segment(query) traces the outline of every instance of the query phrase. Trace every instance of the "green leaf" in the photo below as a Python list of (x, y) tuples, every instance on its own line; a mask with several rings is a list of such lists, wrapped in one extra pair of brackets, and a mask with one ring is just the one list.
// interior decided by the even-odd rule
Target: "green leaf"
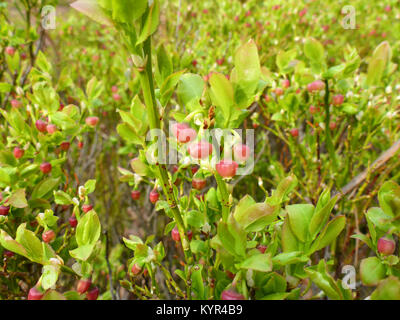
[(286, 210), (288, 215), (290, 226), (291, 229), (295, 235), (300, 241), (305, 242), (308, 240), (309, 234), (308, 227), (310, 223), (314, 211), (314, 207), (310, 204), (296, 204), (294, 205), (290, 205), (286, 206)]
[(92, 245), (86, 245), (80, 246), (77, 248), (73, 250), (70, 250), (69, 252), (72, 257), (79, 260), (85, 261), (89, 258), (93, 251), (95, 246), (95, 244), (90, 244)]
[(76, 239), (78, 246), (93, 245), (96, 243), (100, 236), (101, 228), (100, 222), (98, 217), (95, 211), (93, 209), (87, 213), (79, 220), (76, 230)]
[(261, 298), (260, 300), (283, 300), (287, 298), (290, 294), (289, 292), (281, 292), (279, 293), (275, 293), (267, 295)]
[(132, 100), (130, 110), (130, 112), (137, 121), (136, 120), (135, 132), (140, 135), (145, 135), (146, 131), (149, 126), (147, 112), (146, 108), (138, 96), (137, 94)]
[(172, 62), (170, 58), (165, 49), (164, 45), (160, 45), (157, 50), (157, 60), (155, 76), (159, 87), (161, 87), (165, 79), (172, 74), (173, 70), (173, 67)]
[(339, 287), (332, 277), (328, 274), (326, 264), (324, 260), (320, 260), (319, 264), (318, 264), (317, 268), (313, 267), (307, 268), (305, 270), (308, 276), (310, 277), (311, 281), (315, 283), (330, 299), (337, 300), (343, 300), (343, 295)]
[(123, 237), (123, 240), (126, 246), (130, 249), (134, 251), (136, 250), (136, 245), (139, 244), (143, 244), (143, 242), (139, 237), (131, 235), (130, 238), (130, 239)]
[(91, 179), (87, 181), (86, 182), (84, 186), (84, 187), (86, 191), (86, 195), (87, 195), (94, 192), (95, 190), (96, 185), (96, 181), (95, 179)]
[(400, 186), (396, 183), (392, 181), (388, 181), (383, 184), (379, 190), (378, 194), (378, 198), (380, 206), (385, 213), (393, 217), (400, 215)]
[(371, 300), (400, 300), (400, 281), (397, 277), (391, 276), (386, 279), (381, 281), (378, 286), (376, 290), (372, 293), (371, 298)]
[(158, 0), (153, 0), (153, 4), (149, 7), (149, 10), (146, 16), (144, 25), (138, 38), (136, 44), (137, 45), (143, 42), (156, 31), (157, 27), (159, 23), (160, 5)]
[(62, 294), (54, 290), (48, 290), (44, 295), (41, 300), (66, 300), (66, 297)]
[(2, 247), (17, 254), (21, 255), (28, 258), (28, 255), (26, 249), (3, 230), (0, 230), (0, 243)]
[(373, 249), (373, 246), (370, 238), (367, 236), (363, 234), (355, 234), (351, 236), (351, 238), (358, 239), (365, 243), (366, 244), (367, 244), (370, 249)]
[(272, 269), (272, 263), (271, 256), (268, 254), (254, 254), (245, 260), (240, 264), (240, 268), (245, 269), (250, 269), (262, 272), (270, 272)]
[(346, 65), (344, 64), (339, 64), (341, 65), (334, 66), (329, 68), (322, 76), (325, 79), (329, 79), (333, 78), (337, 75), (339, 74), (344, 70), (345, 70)]
[(316, 62), (323, 62), (324, 60), (324, 49), (321, 43), (315, 39), (313, 38), (309, 38), (305, 41), (304, 48), (304, 53), (307, 58), (311, 61)]
[(84, 297), (86, 296), (81, 296), (78, 292), (74, 291), (66, 291), (68, 292), (64, 292), (63, 294), (67, 300), (84, 300)]
[(279, 205), (286, 200), (287, 200), (287, 196), (297, 185), (297, 178), (293, 175), (291, 175), (281, 180), (276, 189), (272, 193), (271, 197), (266, 198), (265, 202), (270, 204), (271, 205)]
[(72, 197), (71, 199), (70, 195), (60, 190), (56, 191), (54, 191), (54, 198), (56, 203), (62, 205), (68, 205), (73, 204)]
[(50, 288), (54, 285), (56, 284), (58, 278), (59, 272), (59, 266), (50, 265), (46, 265), (43, 267), (42, 276), (42, 283), (41, 281), (42, 287), (45, 291), (46, 290)]
[[(275, 221), (277, 217), (279, 212), (276, 206), (272, 206), (266, 203), (256, 203), (245, 208), (247, 209), (235, 210), (234, 216), (236, 220), (246, 231), (251, 232), (257, 232), (263, 230), (267, 226)], [(245, 200), (246, 202), (249, 200)]]
[(297, 50), (296, 49), (292, 49), (290, 50), (285, 52), (281, 51), (277, 54), (276, 59), (276, 64), (278, 67), (280, 71), (280, 73), (285, 74), (290, 72), (294, 69), (295, 65), (294, 60), (296, 58), (297, 54)]
[[(369, 221), (378, 229), (384, 232), (388, 232), (392, 225), (391, 223), (392, 217), (393, 216), (387, 215), (381, 208), (375, 207), (371, 207), (365, 215), (367, 219), (367, 221)], [(369, 228), (371, 233), (372, 231), (373, 232), (372, 228)], [(373, 236), (372, 232), (371, 236)]]
[(36, 236), (33, 232), (26, 229), (26, 223), (22, 223), (18, 228), (16, 234), (16, 241), (22, 245), (25, 249), (27, 258), (35, 262), (39, 263), (43, 263), (43, 250), (41, 242)]
[(200, 76), (195, 74), (187, 73), (180, 77), (177, 90), (177, 94), (180, 101), (184, 106), (189, 108), (189, 110), (192, 110), (192, 107), (199, 105), (199, 101), (201, 98), (204, 90), (205, 84), (203, 78)]
[(126, 123), (122, 123), (124, 124), (119, 124), (117, 127), (117, 131), (119, 135), (129, 143), (131, 143), (139, 145), (143, 145), (144, 143), (143, 137), (139, 137), (136, 132), (134, 128), (130, 125)]
[(218, 237), (223, 247), (232, 255), (236, 256), (245, 257), (246, 241), (246, 234), (240, 227), (237, 223), (232, 216), (230, 216), (229, 223), (221, 222), (218, 224), (217, 231)]
[(205, 221), (205, 218), (204, 213), (194, 210), (190, 210), (192, 211), (188, 212), (186, 219), (188, 225), (196, 228), (200, 228), (204, 225)]
[(361, 261), (360, 268), (361, 280), (364, 285), (369, 286), (376, 286), (380, 280), (384, 279), (386, 275), (386, 268), (377, 257), (371, 257), (364, 259)]
[[(236, 83), (242, 92), (248, 97), (252, 96), (255, 92), (258, 86), (261, 75), (261, 71), (257, 47), (256, 43), (252, 40), (238, 48), (234, 57), (235, 71)], [(247, 107), (245, 104), (244, 105), (240, 105), (240, 107)]]
[(45, 210), (45, 211), (42, 217), (42, 214), (41, 214), (36, 217), (36, 219), (40, 225), (46, 229), (50, 226), (52, 226), (56, 225), (57, 221), (58, 221), (59, 217), (55, 216), (53, 211), (51, 210)]
[(58, 186), (60, 178), (49, 178), (44, 180), (43, 180), (36, 185), (31, 195), (31, 199), (34, 199), (45, 198), (45, 196)]
[(359, 111), (357, 108), (357, 106), (349, 103), (343, 103), (341, 107), (341, 111), (342, 111), (347, 114), (352, 115), (354, 115), (358, 113)]
[(210, 79), (211, 93), (210, 91), (212, 101), (217, 107), (221, 108), (223, 114), (226, 119), (229, 119), (231, 112), (232, 107), (233, 109), (234, 103), (234, 91), (232, 85), (228, 79), (222, 74), (218, 73), (213, 73)]
[(326, 69), (326, 66), (324, 53), (324, 49), (321, 43), (316, 40), (317, 39), (312, 38), (308, 38), (305, 42), (304, 47), (304, 51), (305, 55), (308, 59), (311, 66), (312, 71), (315, 73), (320, 73)]
[(366, 83), (367, 86), (375, 86), (379, 85), (388, 67), (392, 55), (391, 48), (388, 42), (384, 41), (374, 50), (373, 54), (368, 66), (367, 76)]
[(329, 218), (329, 216), (332, 210), (336, 203), (337, 199), (336, 195), (334, 198), (333, 198), (321, 208), (317, 207), (311, 219), (309, 227), (309, 232), (311, 236), (311, 239), (314, 239), (316, 235), (320, 232), (325, 225)]
[(196, 299), (203, 300), (205, 299), (205, 287), (203, 281), (202, 275), (203, 265), (199, 264), (194, 266), (193, 267), (191, 276), (191, 280), (193, 292)]
[(369, 88), (371, 86), (375, 86), (379, 85), (383, 75), (385, 67), (385, 61), (381, 59), (374, 58), (370, 60), (368, 67), (366, 82), (366, 84)]
[(259, 290), (256, 294), (256, 299), (258, 295), (262, 296), (263, 295), (268, 295), (278, 293), (285, 292), (287, 288), (287, 283), (285, 278), (279, 274), (274, 272), (269, 274), (263, 279), (267, 279), (266, 285), (262, 285), (262, 290)]
[(14, 191), (10, 197), (7, 201), (7, 204), (12, 206), (16, 208), (24, 208), (28, 206), (28, 205), (25, 194), (25, 189), (19, 189), (15, 191)]
[(346, 218), (343, 216), (338, 216), (328, 223), (327, 225), (321, 233), (313, 243), (310, 250), (310, 254), (321, 249), (325, 247), (331, 243), (331, 242), (337, 238), (344, 228), (346, 222)]
[(279, 266), (283, 266), (295, 263), (302, 262), (306, 262), (310, 259), (308, 257), (301, 255), (304, 254), (300, 251), (293, 251), (291, 252), (287, 252), (281, 253), (273, 257), (272, 260), (273, 264)]
[(290, 225), (288, 217), (287, 216), (283, 224), (281, 234), (281, 239), (283, 252), (296, 252), (299, 248), (299, 243), (296, 237), (290, 227)]
[(112, 26), (113, 24), (111, 20), (109, 18), (103, 11), (99, 5), (98, 5), (96, 0), (78, 0), (69, 5), (73, 8), (86, 15), (97, 22), (108, 26)]
[(201, 240), (196, 240), (196, 239), (191, 241), (190, 246), (191, 251), (196, 254), (206, 254), (208, 248), (205, 242)]
[(145, 13), (148, 4), (148, 0), (112, 0), (112, 18), (117, 21), (131, 25), (139, 18)]
[(12, 87), (12, 85), (8, 83), (0, 83), (0, 93), (5, 93), (11, 91)]
[[(174, 92), (175, 88), (179, 81), (184, 71), (185, 70), (182, 70), (169, 75), (162, 83), (160, 90), (160, 101), (163, 106), (165, 106), (169, 101)], [(191, 107), (190, 103), (187, 107)], [(179, 92), (178, 95), (179, 97)]]
[(134, 158), (136, 159), (131, 160), (130, 164), (135, 173), (141, 176), (147, 176), (149, 171), (145, 163), (144, 163), (138, 158)]

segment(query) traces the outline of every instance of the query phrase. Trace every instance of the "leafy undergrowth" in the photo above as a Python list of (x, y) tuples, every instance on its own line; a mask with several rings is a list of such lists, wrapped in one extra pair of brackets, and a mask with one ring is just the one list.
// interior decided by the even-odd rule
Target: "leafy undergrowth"
[[(0, 252), (4, 259), (0, 269), (0, 299), (94, 300), (125, 299), (221, 299), (225, 300), (284, 299), (400, 299), (400, 268), (397, 244), (400, 231), (399, 109), (400, 93), (399, 55), (400, 13), (397, 1), (353, 1), (351, 6), (341, 7), (337, 1), (245, 1), (79, 0), (69, 5), (62, 1), (27, 0), (0, 3)], [(42, 11), (56, 9), (55, 28), (47, 28), (45, 23)]]

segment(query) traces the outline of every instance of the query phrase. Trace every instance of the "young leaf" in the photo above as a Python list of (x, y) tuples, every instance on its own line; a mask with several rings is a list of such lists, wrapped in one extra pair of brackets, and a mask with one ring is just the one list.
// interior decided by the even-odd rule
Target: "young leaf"
[(364, 258), (361, 262), (360, 267), (360, 274), (362, 283), (367, 286), (376, 286), (380, 280), (384, 279), (386, 275), (386, 268), (377, 257), (370, 257), (365, 259)]
[(148, 4), (148, 0), (112, 0), (112, 18), (117, 21), (131, 25), (145, 13)]
[[(235, 77), (237, 81), (236, 85), (238, 86), (245, 97), (251, 97), (255, 92), (258, 86), (261, 75), (261, 71), (257, 47), (256, 43), (252, 40), (238, 48), (235, 55), (234, 59), (235, 67)], [(239, 103), (240, 108), (246, 107), (247, 99), (243, 99), (243, 104)]]
[(140, 34), (137, 40), (136, 45), (137, 45), (143, 42), (156, 31), (159, 21), (160, 8), (158, 0), (153, 0), (153, 4), (149, 7), (149, 10), (146, 16), (144, 25), (143, 26)]
[(101, 227), (99, 219), (95, 211), (93, 209), (87, 213), (79, 220), (78, 225), (76, 229), (76, 239), (78, 246), (93, 245), (96, 243), (100, 236)]
[(192, 107), (198, 105), (203, 93), (204, 88), (205, 84), (203, 79), (198, 75), (187, 73), (180, 77), (177, 90), (177, 94), (181, 103), (191, 111)]
[(329, 218), (329, 216), (337, 200), (337, 197), (333, 197), (335, 198), (330, 199), (328, 203), (324, 206), (322, 208), (318, 208), (318, 205), (311, 219), (309, 227), (309, 232), (312, 240), (313, 239), (314, 239), (316, 235), (320, 232), (325, 225)]
[(381, 281), (378, 286), (376, 290), (372, 293), (371, 298), (371, 300), (400, 300), (400, 281), (397, 277), (393, 276), (391, 276), (386, 279)]
[(299, 244), (297, 239), (290, 227), (290, 225), (288, 217), (286, 217), (282, 227), (281, 236), (282, 246), (283, 252), (296, 252), (299, 248)]
[(221, 108), (223, 114), (225, 119), (229, 119), (231, 113), (232, 113), (231, 109), (233, 108), (234, 104), (234, 91), (232, 85), (228, 79), (224, 75), (217, 73), (213, 73), (210, 80), (211, 91), (210, 92), (212, 101), (217, 107)]
[(60, 190), (56, 191), (54, 191), (54, 198), (56, 203), (62, 205), (68, 205), (73, 204), (72, 197), (71, 199), (70, 195)]
[(41, 242), (36, 236), (33, 232), (26, 229), (26, 223), (22, 223), (18, 228), (16, 234), (16, 241), (22, 245), (25, 249), (27, 258), (34, 262), (41, 263), (43, 262), (43, 251)]
[(10, 197), (7, 201), (7, 204), (12, 206), (16, 208), (24, 208), (28, 206), (28, 205), (25, 194), (25, 189), (19, 189), (15, 191), (14, 191)]
[(305, 242), (307, 241), (309, 233), (308, 228), (314, 211), (314, 207), (310, 204), (297, 204), (295, 205), (290, 205), (286, 206), (286, 210), (289, 218), (290, 227), (293, 232), (300, 241)]
[(345, 225), (346, 221), (345, 217), (343, 216), (338, 216), (327, 224), (327, 225), (321, 233), (313, 243), (310, 250), (310, 254), (323, 248), (330, 244), (333, 240), (335, 240), (342, 231)]
[(271, 256), (268, 254), (256, 254), (251, 256), (245, 260), (240, 264), (240, 268), (245, 269), (251, 269), (257, 271), (264, 272), (268, 272), (272, 270), (272, 263)]
[(113, 26), (113, 23), (109, 17), (103, 12), (102, 8), (98, 5), (96, 0), (79, 0), (70, 4), (70, 6), (77, 10), (86, 15), (97, 22), (108, 26)]
[(279, 212), (276, 206), (271, 206), (265, 203), (257, 203), (247, 207), (246, 209), (236, 210), (234, 216), (236, 220), (246, 231), (251, 232), (257, 232), (262, 230), (268, 225), (275, 221)]

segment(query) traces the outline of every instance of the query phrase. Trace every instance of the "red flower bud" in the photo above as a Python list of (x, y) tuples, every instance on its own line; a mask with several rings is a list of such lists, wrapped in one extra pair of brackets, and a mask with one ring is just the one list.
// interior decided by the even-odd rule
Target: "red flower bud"
[(46, 131), (47, 123), (42, 120), (37, 120), (35, 124), (36, 127), (38, 131), (43, 132), (45, 132)]
[(216, 169), (219, 174), (224, 178), (231, 178), (235, 176), (236, 175), (236, 171), (238, 167), (238, 165), (235, 161), (227, 160), (222, 160), (217, 164), (216, 165)]
[(48, 230), (44, 232), (43, 232), (42, 236), (42, 240), (46, 243), (50, 243), (53, 239), (54, 241), (55, 236), (55, 232), (52, 230)]
[(378, 252), (382, 254), (383, 255), (390, 255), (394, 253), (396, 248), (396, 245), (394, 241), (390, 239), (383, 237), (379, 239), (377, 245)]
[(92, 210), (93, 209), (93, 205), (84, 204), (83, 206), (82, 204), (82, 210), (85, 214), (86, 213)]
[(196, 142), (189, 145), (188, 150), (190, 155), (195, 159), (203, 159), (208, 158), (211, 154), (213, 150), (213, 148), (211, 144), (207, 142), (203, 141), (199, 141), (201, 142)]
[(197, 190), (201, 190), (205, 187), (207, 182), (206, 181), (205, 179), (193, 178), (192, 181), (192, 187)]
[(180, 240), (180, 236), (179, 231), (177, 227), (174, 227), (171, 232), (172, 239), (177, 242), (181, 241)]
[(245, 298), (244, 296), (240, 294), (235, 291), (231, 290), (224, 290), (221, 295), (221, 299), (224, 300), (245, 300)]
[(42, 296), (43, 298), (43, 293), (38, 290), (36, 286), (34, 287), (32, 287), (29, 291), (28, 296), (28, 300), (41, 300)]
[(40, 170), (45, 174), (49, 173), (49, 171), (50, 173), (52, 169), (52, 165), (51, 164), (47, 162), (43, 162), (40, 166)]
[(24, 150), (18, 147), (15, 147), (13, 151), (14, 157), (17, 159), (21, 159), (19, 158), (23, 157), (24, 153)]
[(149, 195), (150, 202), (151, 201), (154, 205), (159, 199), (159, 194), (157, 190), (152, 190)]
[(81, 294), (87, 292), (91, 284), (92, 283), (90, 279), (80, 279), (77, 285), (77, 292)]
[(87, 299), (90, 300), (97, 300), (97, 299), (99, 295), (99, 291), (98, 287), (94, 287), (91, 291), (87, 292)]
[(134, 200), (138, 200), (140, 198), (141, 192), (138, 190), (132, 190), (131, 193), (131, 198)]

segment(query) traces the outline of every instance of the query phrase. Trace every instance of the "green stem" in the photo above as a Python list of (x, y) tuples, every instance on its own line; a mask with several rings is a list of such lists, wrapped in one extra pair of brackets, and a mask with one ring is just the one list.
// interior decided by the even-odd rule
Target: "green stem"
[(332, 162), (334, 171), (336, 171), (338, 167), (337, 162), (336, 156), (331, 136), (330, 123), (330, 118), (329, 97), (329, 82), (326, 78), (325, 83), (325, 96), (324, 100), (325, 108), (325, 122), (326, 142), (327, 148)]
[(228, 218), (230, 209), (229, 197), (229, 193), (227, 189), (226, 184), (218, 173), (215, 173), (215, 178), (219, 189), (221, 194), (222, 204), (222, 219), (225, 223), (226, 222)]
[[(143, 94), (148, 113), (150, 125), (150, 129), (161, 129), (160, 115), (158, 110), (154, 92), (153, 76), (152, 71), (151, 46), (151, 36), (143, 44), (144, 57), (146, 60), (146, 65), (143, 70), (139, 69), (140, 80), (143, 92)], [(183, 219), (177, 206), (177, 202), (174, 194), (172, 185), (169, 179), (167, 170), (165, 165), (161, 164), (158, 164), (156, 170), (156, 174), (162, 187), (164, 194), (177, 224), (181, 239), (186, 261), (188, 264), (192, 263), (193, 259), (192, 253), (191, 253)]]

